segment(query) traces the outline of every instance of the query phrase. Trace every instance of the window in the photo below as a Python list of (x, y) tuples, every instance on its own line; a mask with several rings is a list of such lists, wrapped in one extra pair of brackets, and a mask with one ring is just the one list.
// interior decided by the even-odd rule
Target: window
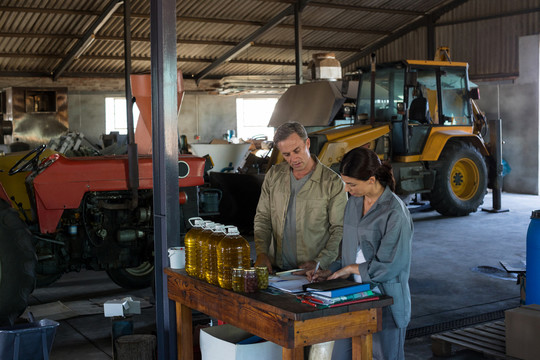
[(268, 124), (278, 99), (277, 97), (275, 98), (237, 98), (237, 137), (242, 139), (259, 138), (266, 136), (268, 140), (272, 140), (274, 133), (274, 127), (268, 127)]
[[(106, 134), (110, 134), (112, 132), (119, 132), (119, 134), (123, 135), (127, 134), (127, 114), (126, 101), (125, 97), (108, 97), (105, 99), (106, 107)], [(139, 109), (135, 104), (133, 107), (133, 112), (134, 128), (136, 128), (137, 122), (139, 115)]]

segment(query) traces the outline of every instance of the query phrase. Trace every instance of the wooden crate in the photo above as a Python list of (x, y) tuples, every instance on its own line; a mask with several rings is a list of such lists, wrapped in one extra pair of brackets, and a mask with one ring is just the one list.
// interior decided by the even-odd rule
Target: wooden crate
[(435, 356), (451, 356), (452, 345), (457, 345), (467, 349), (482, 353), (484, 355), (497, 359), (515, 359), (506, 355), (505, 336), (505, 322), (504, 324), (504, 320), (483, 324), (472, 327), (445, 332), (431, 336), (432, 344), (432, 351)]

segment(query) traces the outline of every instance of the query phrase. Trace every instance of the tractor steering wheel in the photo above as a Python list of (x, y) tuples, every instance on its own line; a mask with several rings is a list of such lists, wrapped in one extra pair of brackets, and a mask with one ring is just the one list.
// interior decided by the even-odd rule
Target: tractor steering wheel
[[(31, 167), (37, 169), (39, 156), (41, 155), (46, 148), (47, 144), (44, 144), (39, 146), (32, 150), (14, 164), (11, 168), (8, 173), (11, 176), (23, 171), (27, 171)], [(30, 155), (32, 157), (29, 159)]]

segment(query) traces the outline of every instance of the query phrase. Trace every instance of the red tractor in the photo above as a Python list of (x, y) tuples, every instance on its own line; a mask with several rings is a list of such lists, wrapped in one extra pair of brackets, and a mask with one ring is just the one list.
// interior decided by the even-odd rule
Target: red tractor
[[(12, 322), (26, 307), (28, 298), (35, 286), (45, 286), (55, 281), (64, 273), (83, 269), (104, 270), (115, 283), (125, 288), (138, 288), (150, 286), (153, 274), (153, 224), (152, 157), (140, 156), (138, 160), (139, 186), (135, 192), (128, 188), (128, 156), (108, 156), (69, 158), (48, 149), (43, 145), (28, 152), (11, 153), (0, 157), (0, 323)], [(179, 155), (179, 186), (181, 190), (179, 202), (182, 208), (187, 206), (185, 193), (204, 183), (203, 176), (205, 159), (189, 155)]]

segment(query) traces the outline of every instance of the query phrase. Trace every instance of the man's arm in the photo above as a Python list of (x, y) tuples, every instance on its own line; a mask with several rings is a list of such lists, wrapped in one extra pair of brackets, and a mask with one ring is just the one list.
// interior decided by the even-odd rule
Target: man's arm
[(257, 256), (256, 265), (259, 266), (267, 266), (270, 272), (272, 271), (272, 267), (269, 256), (269, 249), (272, 237), (272, 228), (270, 208), (270, 188), (269, 184), (270, 182), (272, 169), (270, 169), (263, 182), (254, 220), (254, 239)]
[(339, 248), (343, 234), (343, 221), (345, 208), (347, 201), (347, 195), (344, 189), (344, 184), (338, 176), (337, 178), (329, 183), (330, 195), (327, 211), (328, 211), (329, 231), (330, 236), (324, 248), (314, 260), (319, 261), (322, 269), (328, 269), (331, 263), (336, 260), (339, 252)]

